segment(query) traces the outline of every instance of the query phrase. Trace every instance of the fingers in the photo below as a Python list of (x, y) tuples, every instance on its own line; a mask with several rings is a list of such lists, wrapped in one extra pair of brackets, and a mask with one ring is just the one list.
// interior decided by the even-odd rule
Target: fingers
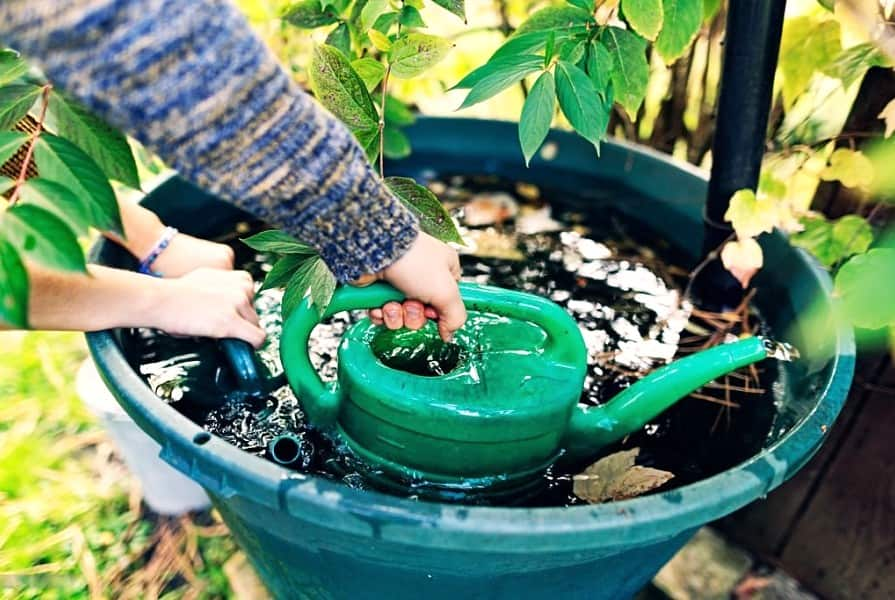
[(254, 300), (255, 291), (254, 286), (254, 281), (250, 273), (246, 271), (232, 271), (233, 274), (238, 282), (237, 284), (246, 296), (251, 304)]
[(260, 322), (259, 317), (252, 303), (247, 301), (237, 304), (236, 310), (239, 315), (253, 325), (260, 327)]
[(221, 259), (220, 268), (227, 270), (231, 270), (234, 268), (235, 258), (235, 251), (229, 246), (221, 244), (215, 244), (220, 247)]
[(459, 290), (456, 284), (445, 286), (447, 292), (444, 296), (432, 301), (432, 307), (438, 312), (438, 325), (439, 333), (444, 341), (449, 342), (453, 336), (453, 332), (460, 328), (466, 320), (467, 315), (465, 307), (460, 296)]
[[(403, 303), (400, 313), (392, 306), (388, 307), (391, 311), (389, 319), (393, 326), (388, 328), (393, 329), (404, 327), (415, 330), (423, 327), (428, 319), (438, 319), (438, 312), (433, 308), (429, 306), (425, 306), (422, 302), (414, 300), (408, 300)], [(368, 314), (370, 321), (377, 325), (381, 325), (386, 324), (385, 314), (383, 308), (376, 308), (370, 310)], [(401, 320), (401, 325), (397, 325), (399, 316)]]
[(256, 349), (260, 348), (263, 344), (266, 338), (266, 332), (260, 327), (246, 320), (239, 315), (235, 315), (231, 327), (224, 337), (233, 337), (241, 339), (249, 343)]
[(382, 308), (384, 324), (389, 329), (393, 330), (403, 328), (403, 309), (401, 304), (397, 302), (387, 302)]
[(422, 328), (425, 324), (427, 319), (424, 313), (424, 306), (421, 302), (414, 300), (408, 300), (403, 303), (403, 314), (404, 326), (409, 329), (416, 330)]

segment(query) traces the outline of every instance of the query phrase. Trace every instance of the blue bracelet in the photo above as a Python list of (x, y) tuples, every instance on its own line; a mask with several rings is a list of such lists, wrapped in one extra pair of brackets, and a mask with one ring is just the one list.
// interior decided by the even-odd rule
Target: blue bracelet
[(152, 271), (151, 266), (162, 252), (168, 247), (171, 241), (178, 232), (176, 228), (168, 226), (144, 260), (140, 262), (138, 269), (140, 273), (154, 276), (161, 277), (161, 273)]

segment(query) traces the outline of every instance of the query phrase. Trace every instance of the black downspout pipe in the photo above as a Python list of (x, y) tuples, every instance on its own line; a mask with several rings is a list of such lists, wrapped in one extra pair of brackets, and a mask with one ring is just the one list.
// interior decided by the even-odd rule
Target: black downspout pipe
[[(785, 8), (785, 0), (730, 0), (726, 25), (724, 58), (715, 131), (712, 146), (712, 167), (704, 214), (705, 230), (703, 257), (707, 257), (721, 246), (734, 231), (724, 219), (731, 196), (739, 189), (757, 187), (765, 146), (774, 80)], [(723, 267), (719, 259), (714, 259), (695, 277), (693, 290), (700, 304), (708, 309), (721, 310), (738, 306), (745, 292), (740, 285)]]

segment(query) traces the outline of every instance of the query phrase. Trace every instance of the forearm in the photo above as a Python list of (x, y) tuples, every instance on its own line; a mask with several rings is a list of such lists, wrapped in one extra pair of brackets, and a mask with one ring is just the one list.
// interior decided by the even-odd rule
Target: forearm
[(416, 221), (374, 174), (361, 148), (346, 128), (299, 89), (250, 30), (241, 15), (229, 3), (218, 0), (10, 0), (0, 3), (0, 37), (42, 63), (49, 77), (103, 117), (133, 135), (188, 179), (315, 246), (341, 281), (382, 270), (405, 252), (416, 237)]
[(125, 237), (123, 238), (108, 232), (104, 232), (105, 236), (123, 247), (138, 260), (145, 258), (151, 251), (164, 232), (165, 226), (156, 214), (134, 202), (119, 199), (118, 204)]
[(92, 265), (88, 267), (90, 275), (51, 270), (29, 263), (28, 272), (30, 289), (28, 314), (30, 328), (44, 330), (96, 331), (116, 327), (156, 327), (154, 316), (164, 287), (169, 282), (126, 271)]

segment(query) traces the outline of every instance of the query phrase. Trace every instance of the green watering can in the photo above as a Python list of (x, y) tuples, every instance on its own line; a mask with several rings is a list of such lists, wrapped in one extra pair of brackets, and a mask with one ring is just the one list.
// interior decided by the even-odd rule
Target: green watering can
[[(342, 311), (373, 308), (405, 297), (388, 284), (379, 283), (366, 287), (339, 287), (322, 318), (306, 299), (284, 323), (280, 345), (282, 361), (289, 383), (300, 399), (309, 423), (329, 432), (346, 445), (379, 480), (490, 491), (516, 489), (532, 481), (561, 456), (574, 460), (592, 458), (604, 447), (637, 430), (686, 395), (723, 374), (766, 358), (777, 345), (755, 336), (706, 350), (655, 370), (601, 406), (585, 408), (578, 405), (586, 371), (586, 346), (575, 321), (564, 309), (544, 298), (527, 293), (462, 282), (459, 289), (470, 316), (451, 344), (442, 343), (432, 323), (418, 331), (390, 331), (365, 319), (351, 326), (340, 343), (338, 381), (324, 384), (309, 359), (308, 337), (321, 319)], [(442, 374), (425, 373), (426, 361), (434, 356), (450, 370)]]

